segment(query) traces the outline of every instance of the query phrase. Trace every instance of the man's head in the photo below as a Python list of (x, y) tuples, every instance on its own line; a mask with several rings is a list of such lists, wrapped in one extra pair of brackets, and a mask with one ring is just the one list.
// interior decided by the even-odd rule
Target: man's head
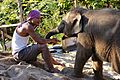
[(27, 18), (27, 20), (31, 21), (31, 23), (37, 26), (39, 26), (40, 19), (41, 15), (39, 11), (37, 10), (31, 10), (28, 15)]

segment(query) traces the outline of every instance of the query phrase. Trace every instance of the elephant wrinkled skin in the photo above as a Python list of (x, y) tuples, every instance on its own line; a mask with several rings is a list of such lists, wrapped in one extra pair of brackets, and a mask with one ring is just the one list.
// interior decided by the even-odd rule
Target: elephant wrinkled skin
[[(76, 77), (82, 77), (82, 74), (83, 68), (85, 64), (90, 57), (92, 57), (93, 65), (93, 70), (95, 74), (94, 78), (96, 79), (94, 80), (102, 80), (103, 78), (102, 70), (103, 60), (110, 62), (112, 66), (113, 70), (120, 74), (120, 11), (118, 10), (109, 9), (93, 10), (88, 10), (81, 8), (79, 8), (77, 7), (66, 14), (63, 18), (60, 24), (56, 29), (56, 32), (61, 33), (63, 33), (68, 36), (71, 36), (75, 34), (78, 34), (77, 43), (77, 50), (75, 62), (74, 71)], [(55, 33), (55, 30), (54, 31)]]

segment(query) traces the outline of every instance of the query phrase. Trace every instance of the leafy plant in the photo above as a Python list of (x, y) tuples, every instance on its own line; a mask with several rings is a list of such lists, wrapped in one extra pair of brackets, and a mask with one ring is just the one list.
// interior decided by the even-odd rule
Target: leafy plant
[[(23, 15), (24, 17), (22, 18), (26, 19), (26, 17), (30, 10), (37, 9), (41, 12), (42, 16), (42, 20), (39, 27), (36, 30), (37, 33), (41, 33), (40, 34), (41, 37), (45, 37), (45, 36), (47, 33), (48, 32), (52, 29), (58, 26), (61, 20), (64, 15), (65, 14), (72, 8), (74, 7), (74, 1), (78, 2), (77, 3), (77, 6), (86, 7), (84, 8), (93, 9), (97, 9), (107, 7), (111, 8), (120, 9), (120, 1), (118, 0), (21, 0), (22, 4), (23, 11)], [(0, 3), (0, 25), (7, 24), (19, 23), (20, 19), (19, 21), (19, 13), (18, 4), (18, 0), (2, 0)], [(11, 28), (7, 28), (7, 33), (11, 35), (12, 37), (13, 32), (15, 28), (16, 27), (9, 27)], [(60, 40), (63, 35), (64, 34), (58, 34), (60, 35), (55, 35), (55, 37), (59, 38)]]

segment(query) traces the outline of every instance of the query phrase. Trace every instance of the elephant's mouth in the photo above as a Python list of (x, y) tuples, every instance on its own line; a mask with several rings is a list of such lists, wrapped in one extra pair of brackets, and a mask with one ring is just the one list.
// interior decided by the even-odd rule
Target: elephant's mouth
[(65, 33), (65, 37), (77, 37), (77, 34), (68, 34), (66, 35)]

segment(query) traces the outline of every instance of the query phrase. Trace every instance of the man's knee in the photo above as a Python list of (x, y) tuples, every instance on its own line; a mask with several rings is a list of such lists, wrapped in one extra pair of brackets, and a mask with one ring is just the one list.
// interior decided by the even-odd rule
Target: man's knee
[(40, 50), (44, 50), (48, 49), (48, 48), (46, 44), (38, 44), (38, 46)]

